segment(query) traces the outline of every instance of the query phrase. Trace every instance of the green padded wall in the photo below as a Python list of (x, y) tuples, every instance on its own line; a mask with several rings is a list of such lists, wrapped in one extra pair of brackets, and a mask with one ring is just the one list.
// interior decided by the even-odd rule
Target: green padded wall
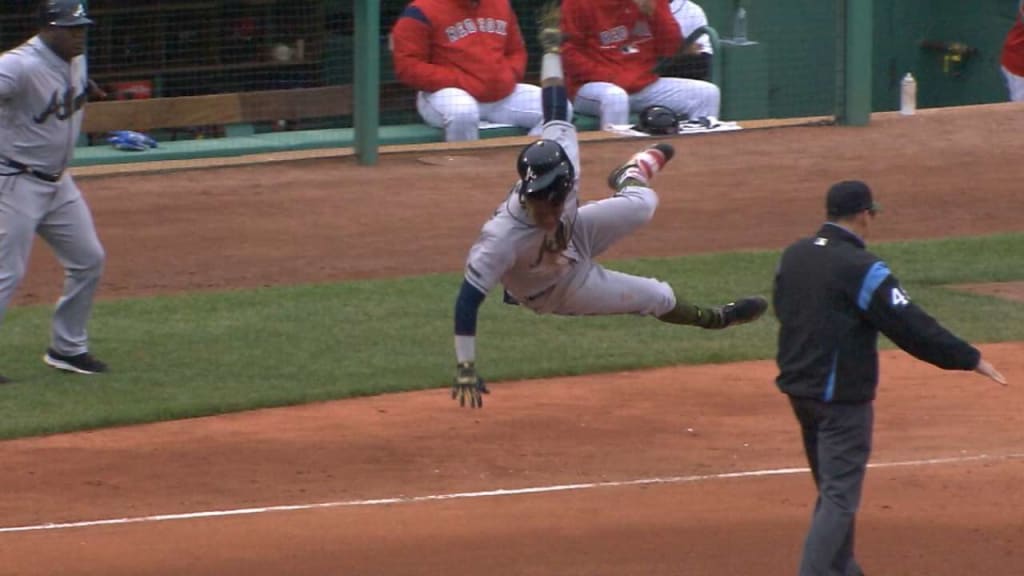
[[(918, 79), (918, 107), (930, 107), (964, 105), (1005, 101), (1007, 97), (999, 66), (1000, 51), (1006, 33), (1012, 25), (1018, 0), (976, 0), (969, 2), (958, 0), (875, 0), (875, 32), (876, 38), (873, 105), (876, 111), (897, 109), (899, 105), (899, 82), (903, 74), (910, 71)], [(953, 63), (946, 67), (942, 51), (923, 49), (920, 45), (923, 40), (946, 44), (960, 42), (978, 50), (959, 65)]]

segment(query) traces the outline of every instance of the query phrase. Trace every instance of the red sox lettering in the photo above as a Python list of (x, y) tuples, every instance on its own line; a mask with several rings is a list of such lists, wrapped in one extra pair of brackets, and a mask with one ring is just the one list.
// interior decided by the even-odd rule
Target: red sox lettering
[(491, 18), (477, 18), (474, 22), (474, 19), (468, 18), (449, 26), (445, 29), (449, 42), (455, 42), (472, 34), (480, 32), (490, 33), (505, 36), (507, 35), (507, 21)]
[(616, 26), (610, 29), (599, 32), (599, 38), (602, 49), (615, 48), (620, 44), (632, 40), (628, 45), (629, 46), (648, 41), (653, 38), (649, 25), (644, 21), (638, 21), (633, 28), (632, 34), (627, 27), (623, 25)]

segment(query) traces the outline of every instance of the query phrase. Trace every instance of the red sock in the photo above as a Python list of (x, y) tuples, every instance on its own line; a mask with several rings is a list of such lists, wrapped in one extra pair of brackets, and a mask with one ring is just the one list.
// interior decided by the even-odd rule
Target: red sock
[(636, 154), (632, 159), (643, 173), (645, 181), (651, 179), (667, 163), (667, 159), (663, 153), (655, 148), (650, 148)]

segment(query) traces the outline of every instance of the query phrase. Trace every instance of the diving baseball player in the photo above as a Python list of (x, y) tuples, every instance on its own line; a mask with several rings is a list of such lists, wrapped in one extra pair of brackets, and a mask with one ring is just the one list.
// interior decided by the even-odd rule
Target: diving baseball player
[(562, 81), (560, 38), (542, 35), (545, 52), (542, 63), (542, 97), (545, 119), (542, 138), (521, 150), (517, 162), (519, 179), (489, 221), (484, 224), (480, 236), (470, 250), (455, 307), (454, 334), (457, 368), (452, 394), (463, 406), (482, 407), (482, 394), (489, 392), (475, 368), (475, 339), (478, 309), (488, 293), (501, 282), (509, 299), (540, 314), (586, 315), (636, 314), (653, 316), (665, 322), (719, 329), (756, 320), (766, 311), (767, 299), (756, 295), (714, 308), (696, 306), (680, 298), (667, 283), (605, 269), (593, 260), (617, 241), (651, 220), (659, 199), (649, 183), (674, 155), (672, 146), (659, 143), (636, 154), (609, 176), (608, 183), (614, 193), (611, 197), (578, 207), (580, 163), (576, 129), (568, 120), (568, 100)]
[(107, 371), (107, 366), (89, 353), (86, 327), (105, 259), (89, 208), (67, 170), (78, 137), (89, 86), (84, 50), (87, 26), (93, 24), (78, 0), (48, 0), (40, 6), (41, 26), (38, 34), (22, 45), (0, 55), (0, 319), (24, 275), (36, 232), (51, 246), (65, 270), (64, 288), (53, 315), (51, 344), (43, 358), (48, 365), (70, 372), (92, 374)]

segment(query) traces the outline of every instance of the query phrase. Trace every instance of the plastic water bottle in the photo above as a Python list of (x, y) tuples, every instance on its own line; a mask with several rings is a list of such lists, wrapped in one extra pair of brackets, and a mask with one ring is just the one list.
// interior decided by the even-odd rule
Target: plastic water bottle
[(733, 42), (741, 44), (747, 41), (747, 13), (743, 6), (738, 7), (734, 17), (733, 30)]
[(917, 88), (917, 83), (910, 72), (906, 73), (901, 82), (901, 88), (900, 111), (901, 115), (914, 115), (916, 110)]

